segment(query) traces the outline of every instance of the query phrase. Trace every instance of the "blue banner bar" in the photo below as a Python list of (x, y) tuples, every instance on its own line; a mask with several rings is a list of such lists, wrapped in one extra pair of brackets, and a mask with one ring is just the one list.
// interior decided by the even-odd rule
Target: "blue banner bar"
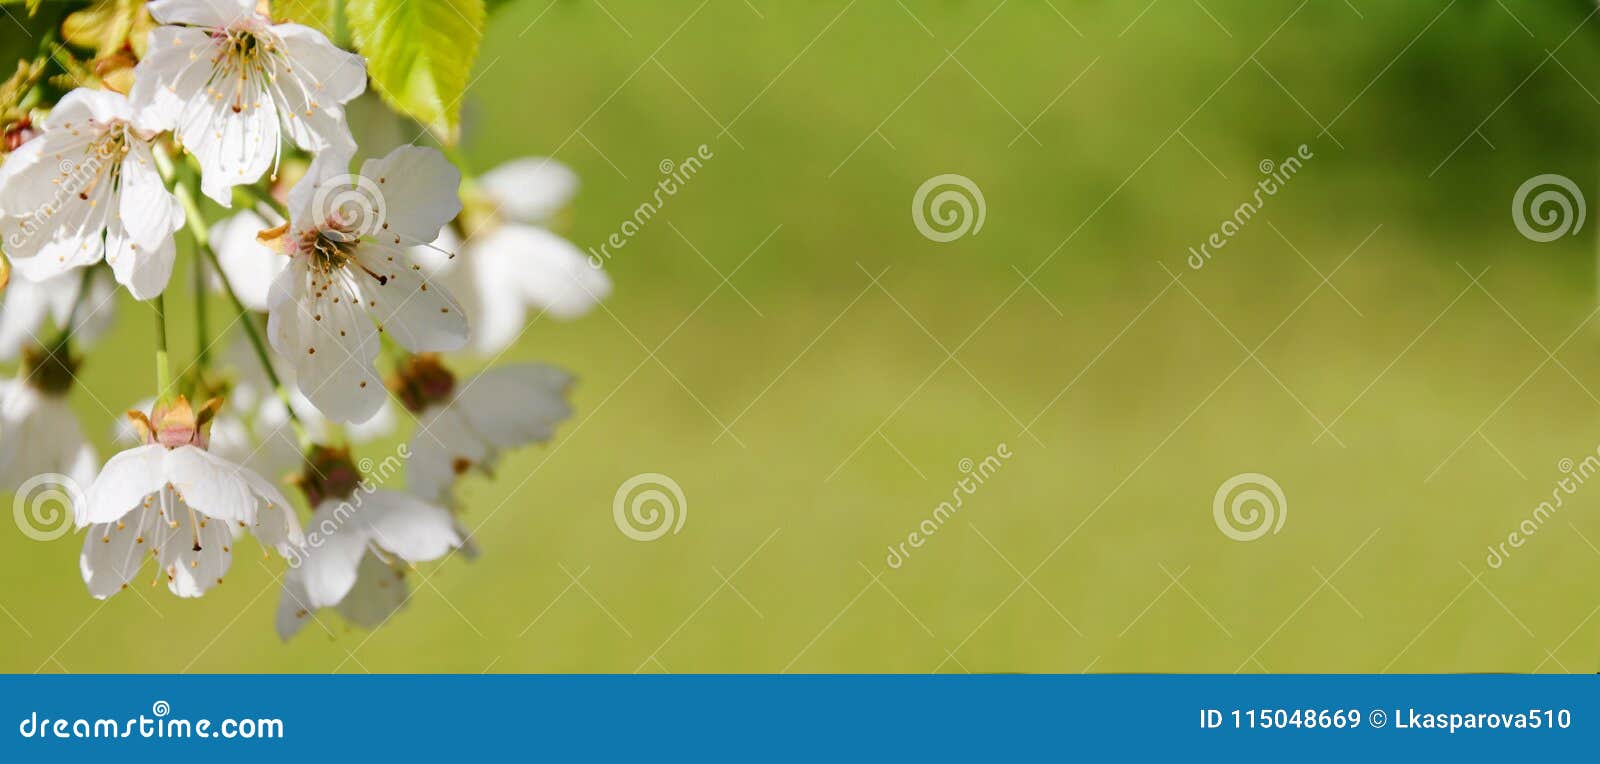
[(219, 761), (280, 760), (287, 756), (361, 755), (362, 760), (519, 753), (519, 760), (681, 758), (701, 760), (998, 760), (1014, 758), (1293, 757), (1297, 760), (1347, 759), (1353, 756), (1426, 756), (1468, 759), (1574, 754), (1593, 760), (1600, 738), (1600, 678), (1593, 676), (1188, 676), (1154, 675), (1032, 676), (8, 676), (0, 678), (0, 762), (69, 761), (114, 756), (119, 761), (184, 760), (191, 755), (219, 755)]

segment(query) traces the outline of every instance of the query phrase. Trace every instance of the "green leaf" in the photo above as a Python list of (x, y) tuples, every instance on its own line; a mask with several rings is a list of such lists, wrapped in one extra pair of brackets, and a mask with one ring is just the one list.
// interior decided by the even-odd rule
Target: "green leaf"
[(350, 0), (348, 7), (349, 22), (358, 51), (367, 58), (369, 73), (381, 96), (394, 107), (432, 129), (440, 140), (449, 145), (456, 141), (462, 97), (481, 41), (486, 13), (484, 0)]
[(273, 18), (301, 24), (319, 30), (332, 39), (335, 25), (335, 0), (271, 0), (270, 5)]

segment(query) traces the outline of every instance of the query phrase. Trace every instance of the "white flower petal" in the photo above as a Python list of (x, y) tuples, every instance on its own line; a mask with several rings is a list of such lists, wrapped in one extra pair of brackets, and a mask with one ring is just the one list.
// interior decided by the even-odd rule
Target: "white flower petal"
[(407, 465), (407, 488), (410, 493), (425, 500), (442, 505), (448, 502), (451, 488), (462, 470), (480, 465), (487, 466), (493, 455), (487, 441), (472, 429), (461, 413), (452, 405), (437, 405), (425, 409), (419, 416), (418, 426), (410, 441), (411, 456)]
[(571, 374), (554, 366), (535, 363), (521, 363), (492, 368), (463, 384), (452, 406), (461, 411), (473, 430), (495, 447), (506, 448), (547, 441), (553, 437), (555, 426), (573, 414), (567, 399), (567, 393), (574, 381)]
[(299, 569), (292, 569), (285, 576), (275, 617), (274, 626), (281, 640), (288, 641), (303, 627), (307, 619), (311, 617), (314, 609), (311, 605)]
[(610, 294), (613, 285), (604, 271), (593, 267), (589, 260), (577, 246), (542, 228), (510, 224), (500, 226), (473, 245), (471, 262), (474, 266), (475, 278), (483, 290), (516, 288), (530, 305), (557, 318), (569, 319), (581, 316)]
[(508, 219), (529, 224), (543, 224), (571, 200), (578, 186), (578, 178), (572, 170), (554, 159), (538, 157), (527, 157), (506, 162), (478, 178), (479, 185), (499, 206), (499, 214)]
[(355, 302), (360, 299), (350, 293), (342, 281), (323, 287), (320, 297), (305, 257), (298, 257), (278, 277), (269, 296), (268, 335), (274, 350), (292, 365), (295, 384), (327, 418), (342, 422), (365, 421), (376, 414), (388, 396), (373, 366), (379, 351), (376, 328)]
[(354, 508), (347, 502), (327, 499), (315, 510), (308, 527), (306, 547), (300, 550), (300, 564), (297, 570), (311, 610), (334, 605), (343, 599), (355, 582), (357, 567), (362, 556), (367, 551), (369, 536), (358, 520), (360, 510)]
[(116, 521), (144, 503), (145, 499), (160, 490), (166, 483), (164, 464), (166, 449), (157, 443), (124, 450), (110, 458), (86, 493), (85, 505), (77, 514), (78, 526)]
[(88, 529), (80, 559), (80, 571), (91, 595), (97, 599), (103, 599), (116, 593), (135, 576), (149, 554), (156, 529), (156, 510), (152, 507), (140, 510), (128, 516), (119, 528), (116, 522), (91, 525)]
[(164, 24), (183, 24), (217, 28), (226, 27), (255, 16), (255, 3), (251, 0), (153, 0), (148, 5), (150, 13), (155, 20)]
[(403, 570), (391, 568), (370, 552), (361, 559), (358, 569), (356, 583), (337, 606), (338, 612), (350, 623), (368, 629), (376, 628), (385, 622), (406, 603), (408, 590)]
[(413, 563), (434, 560), (444, 556), (461, 543), (453, 518), (447, 510), (405, 493), (379, 489), (365, 498), (358, 518), (373, 543), (400, 558)]
[(272, 227), (255, 212), (246, 209), (211, 226), (210, 239), (223, 275), (246, 308), (259, 313), (268, 310), (268, 295), (272, 283), (289, 262), (289, 258), (262, 245), (257, 238), (257, 233)]
[(274, 81), (278, 84), (281, 97), (279, 104), (286, 133), (298, 145), (310, 151), (320, 151), (333, 147), (354, 148), (354, 143), (347, 125), (342, 105), (357, 97), (366, 89), (366, 62), (359, 56), (336, 47), (318, 30), (291, 23), (273, 26), (272, 31), (282, 44), (286, 59), (273, 59)]
[(166, 479), (184, 503), (207, 516), (230, 522), (255, 525), (258, 501), (250, 483), (245, 477), (249, 471), (195, 446), (181, 446), (168, 451), (165, 460)]
[(364, 274), (360, 277), (361, 289), (366, 301), (363, 307), (400, 345), (414, 352), (439, 352), (455, 350), (464, 346), (469, 338), (469, 329), (465, 312), (452, 296), (423, 272), (420, 265), (412, 263), (406, 249), (378, 246), (370, 243), (357, 248), (356, 258), (369, 270), (384, 277), (382, 283)]
[[(460, 173), (439, 151), (431, 148), (403, 145), (381, 158), (368, 159), (362, 165), (360, 174), (376, 184), (382, 198), (386, 227), (378, 234), (385, 242), (408, 246), (431, 242), (437, 237), (441, 228), (457, 216), (463, 208), (459, 197)], [(396, 243), (392, 237), (398, 237), (402, 240)]]
[(232, 562), (231, 546), (233, 539), (228, 523), (195, 511), (176, 497), (171, 497), (158, 552), (158, 561), (168, 579), (168, 589), (180, 597), (200, 597), (212, 586), (221, 582)]
[(149, 300), (161, 294), (169, 283), (176, 255), (175, 240), (169, 235), (155, 249), (147, 250), (140, 247), (123, 227), (121, 220), (112, 219), (106, 233), (106, 260), (110, 265), (117, 281), (127, 288), (131, 295), (138, 300)]

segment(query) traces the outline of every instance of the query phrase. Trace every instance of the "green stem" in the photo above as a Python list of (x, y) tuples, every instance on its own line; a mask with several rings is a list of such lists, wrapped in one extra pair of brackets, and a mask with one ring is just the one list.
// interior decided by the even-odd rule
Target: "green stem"
[(197, 249), (194, 265), (194, 279), (193, 284), (196, 319), (195, 317), (197, 350), (196, 363), (198, 368), (202, 373), (209, 369), (211, 340), (208, 324), (208, 312), (206, 302), (206, 266), (204, 258)]
[[(274, 368), (265, 342), (253, 314), (241, 301), (221, 267), (216, 254), (210, 245), (208, 231), (190, 183), (181, 179), (173, 183), (173, 190), (185, 212), (189, 230), (194, 239), (198, 255), (217, 271), (225, 293), (239, 316), (237, 323), (242, 326), (253, 350), (272, 388), (284, 406), (301, 448), (306, 449), (313, 444), (304, 425), (294, 411), (291, 397)], [(163, 171), (164, 177), (173, 174), (168, 162)], [(158, 155), (158, 165), (164, 159)]]
[(155, 356), (157, 383), (157, 402), (164, 403), (173, 400), (174, 393), (168, 353), (167, 330), (164, 302), (164, 295), (157, 295), (152, 302), (156, 317), (156, 347)]

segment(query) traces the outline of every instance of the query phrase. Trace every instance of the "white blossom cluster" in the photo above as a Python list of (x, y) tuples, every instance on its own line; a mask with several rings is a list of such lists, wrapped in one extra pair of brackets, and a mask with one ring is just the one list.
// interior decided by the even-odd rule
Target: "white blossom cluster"
[[(470, 377), (457, 377), (441, 353), (499, 356), (537, 315), (576, 318), (609, 293), (610, 281), (549, 226), (575, 193), (577, 177), (553, 160), (525, 157), (467, 179), (439, 149), (407, 145), (362, 161), (345, 109), (368, 88), (366, 61), (307, 25), (275, 22), (255, 0), (156, 0), (147, 4), (153, 27), (124, 94), (107, 80), (84, 83), (39, 109), (45, 116), (7, 139), (9, 151), (0, 165), (0, 242), (11, 268), (0, 302), (0, 359), (20, 362), (16, 379), (0, 383), (0, 489), (11, 490), (36, 475), (59, 472), (81, 486), (72, 512), (84, 536), (79, 568), (91, 596), (104, 599), (133, 584), (148, 561), (174, 595), (197, 598), (224, 581), (238, 540), (249, 534), (289, 560), (275, 626), (286, 640), (325, 607), (366, 628), (386, 622), (407, 600), (404, 577), (414, 564), (477, 551), (458, 513), (455, 482), (468, 472), (488, 473), (505, 450), (547, 441), (569, 415), (570, 373), (541, 363), (501, 364)], [(102, 463), (67, 402), (82, 355), (108, 327), (119, 286), (159, 316), (154, 394), (132, 412), (118, 436), (128, 447)], [(364, 474), (350, 449), (403, 423), (414, 428), (402, 449), (406, 489), (380, 487), (392, 476)], [(189, 285), (173, 277), (181, 253), (192, 252), (196, 317), (183, 333), (166, 316), (164, 296)], [(166, 343), (168, 333), (198, 336), (195, 361), (174, 377)], [(205, 321), (205, 304), (212, 289), (224, 292), (235, 313)], [(201, 195), (231, 212), (208, 221)], [(290, 484), (306, 497), (301, 510), (280, 489)], [(232, 325), (232, 343), (206, 331)], [(296, 183), (279, 183), (304, 166)]]

